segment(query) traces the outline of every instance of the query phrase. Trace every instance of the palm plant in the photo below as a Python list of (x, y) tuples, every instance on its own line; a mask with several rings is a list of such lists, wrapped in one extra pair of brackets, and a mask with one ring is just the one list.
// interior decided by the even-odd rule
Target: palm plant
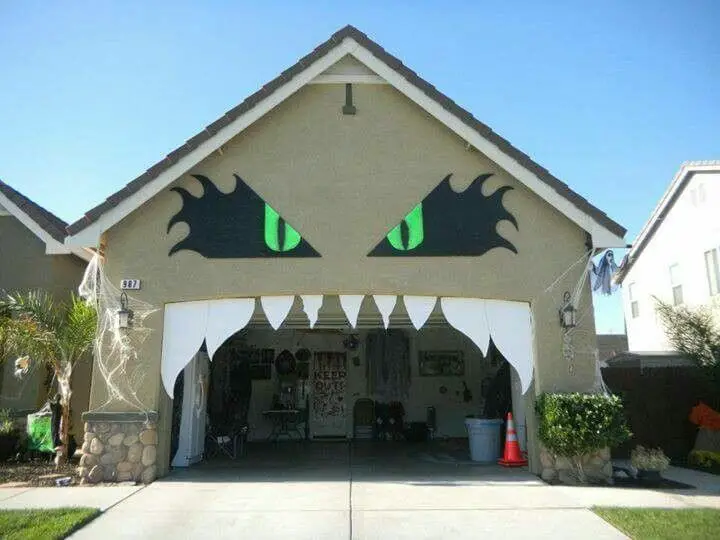
[(58, 453), (58, 464), (66, 461), (69, 438), (70, 406), (72, 374), (76, 363), (84, 359), (94, 343), (97, 321), (96, 308), (73, 295), (68, 303), (58, 302), (47, 292), (39, 290), (22, 293), (5, 294), (0, 300), (0, 359), (13, 355), (27, 355), (35, 361), (45, 363), (52, 369), (59, 393), (62, 412), (60, 434), (62, 447)]

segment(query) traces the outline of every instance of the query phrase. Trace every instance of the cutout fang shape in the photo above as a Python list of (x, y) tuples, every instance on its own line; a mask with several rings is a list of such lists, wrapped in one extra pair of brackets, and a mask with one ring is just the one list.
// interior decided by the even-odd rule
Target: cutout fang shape
[(205, 188), (201, 197), (195, 197), (182, 187), (175, 187), (170, 190), (180, 194), (183, 204), (182, 209), (169, 220), (167, 232), (177, 223), (186, 222), (190, 228), (189, 234), (170, 249), (169, 256), (180, 250), (192, 250), (207, 258), (311, 257), (321, 256), (273, 208), (266, 203), (236, 174), (236, 188), (229, 194), (222, 193), (206, 176), (193, 175)]
[(186, 302), (166, 304), (164, 314), (164, 323), (161, 358), (161, 376), (164, 387), (169, 396), (173, 398), (175, 381), (178, 375), (192, 359), (199, 349), (205, 337), (208, 313), (208, 303), (204, 301), (198, 302)]
[(447, 298), (443, 297), (441, 300), (441, 307), (446, 320), (453, 327), (470, 338), (486, 357), (489, 347), (490, 335), (485, 308), (486, 302), (485, 300), (473, 298)]
[(359, 313), (364, 296), (365, 295), (339, 295), (340, 304), (346, 315), (350, 324), (353, 329), (356, 327)]
[(274, 330), (278, 330), (291, 310), (294, 302), (294, 296), (262, 296), (260, 299), (262, 307), (268, 321)]
[(396, 304), (397, 296), (395, 295), (373, 295), (373, 298), (377, 307), (381, 314), (383, 321), (384, 327), (386, 330), (389, 326), (390, 318)]
[(505, 185), (486, 197), (482, 192), (483, 185), (492, 174), (484, 174), (477, 177), (466, 190), (460, 193), (455, 192), (450, 185), (450, 173), (422, 202), (414, 207), (407, 216), (367, 255), (381, 257), (404, 256), (411, 257), (434, 256), (479, 256), (496, 247), (503, 247), (517, 254), (515, 246), (497, 232), (496, 226), (500, 221), (507, 220), (518, 229), (517, 219), (503, 206), (503, 195), (513, 188)]
[(311, 329), (314, 328), (318, 318), (319, 310), (322, 306), (324, 296), (320, 295), (301, 295), (301, 299), (303, 304), (303, 309), (309, 320), (309, 325)]
[(207, 330), (205, 340), (209, 358), (212, 360), (217, 349), (231, 336), (246, 326), (250, 321), (254, 311), (255, 305), (255, 298), (243, 298), (237, 299), (212, 300), (208, 302)]
[(403, 299), (407, 313), (412, 323), (416, 330), (420, 330), (428, 320), (437, 302), (437, 298), (433, 296), (404, 296)]

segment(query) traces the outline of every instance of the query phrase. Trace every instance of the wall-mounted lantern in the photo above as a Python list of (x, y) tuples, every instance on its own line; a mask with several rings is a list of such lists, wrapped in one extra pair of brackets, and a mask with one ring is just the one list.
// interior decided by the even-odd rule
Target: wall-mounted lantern
[(576, 327), (576, 316), (577, 312), (575, 308), (572, 304), (571, 296), (570, 292), (566, 291), (563, 297), (563, 306), (559, 312), (560, 323), (563, 329), (570, 329)]
[(118, 314), (118, 328), (125, 329), (131, 327), (133, 323), (133, 311), (129, 308), (128, 303), (128, 298), (126, 293), (122, 292), (120, 296), (120, 309), (117, 314)]
[(359, 341), (358, 337), (354, 334), (352, 334), (347, 338), (343, 341), (343, 343), (344, 347), (349, 350), (355, 350), (357, 349), (359, 345)]

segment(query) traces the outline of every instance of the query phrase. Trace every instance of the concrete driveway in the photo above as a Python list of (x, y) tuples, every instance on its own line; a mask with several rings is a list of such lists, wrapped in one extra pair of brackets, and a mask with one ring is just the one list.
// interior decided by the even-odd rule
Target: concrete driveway
[(389, 445), (383, 450), (317, 444), (306, 447), (280, 445), (276, 448), (258, 448), (237, 461), (216, 461), (175, 473), (148, 486), (0, 489), (0, 508), (54, 507), (75, 505), (101, 507), (105, 513), (71, 538), (88, 539), (142, 538), (193, 539), (197, 538), (308, 539), (476, 539), (490, 534), (494, 538), (623, 538), (622, 534), (588, 510), (595, 505), (674, 508), (711, 507), (720, 508), (720, 480), (715, 476), (672, 467), (664, 476), (699, 487), (695, 490), (661, 491), (596, 487), (548, 486), (524, 470), (472, 465), (458, 452)]
[(178, 472), (135, 493), (107, 511), (104, 515), (73, 536), (78, 539), (112, 538), (165, 538), (342, 539), (475, 539), (485, 534), (508, 538), (568, 537), (623, 538), (620, 533), (566, 494), (548, 486), (526, 471), (474, 465), (453, 451), (419, 449), (378, 451), (377, 447), (356, 447), (316, 444), (294, 453), (290, 448), (266, 448), (236, 462), (222, 462)]

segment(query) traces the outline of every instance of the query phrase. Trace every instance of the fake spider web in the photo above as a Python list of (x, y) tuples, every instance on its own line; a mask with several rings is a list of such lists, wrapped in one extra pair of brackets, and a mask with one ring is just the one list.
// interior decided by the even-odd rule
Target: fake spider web
[(145, 319), (159, 309), (127, 294), (127, 306), (133, 313), (131, 329), (118, 328), (118, 312), (121, 307), (120, 298), (123, 291), (114, 286), (104, 272), (101, 255), (95, 254), (86, 269), (78, 291), (87, 303), (96, 307), (98, 316), (98, 323), (94, 348), (94, 375), (98, 373), (105, 385), (106, 400), (88, 411), (95, 412), (116, 408), (118, 404), (146, 413), (150, 410), (137, 393), (148, 373), (149, 363), (138, 356), (142, 344), (153, 331), (145, 325)]

